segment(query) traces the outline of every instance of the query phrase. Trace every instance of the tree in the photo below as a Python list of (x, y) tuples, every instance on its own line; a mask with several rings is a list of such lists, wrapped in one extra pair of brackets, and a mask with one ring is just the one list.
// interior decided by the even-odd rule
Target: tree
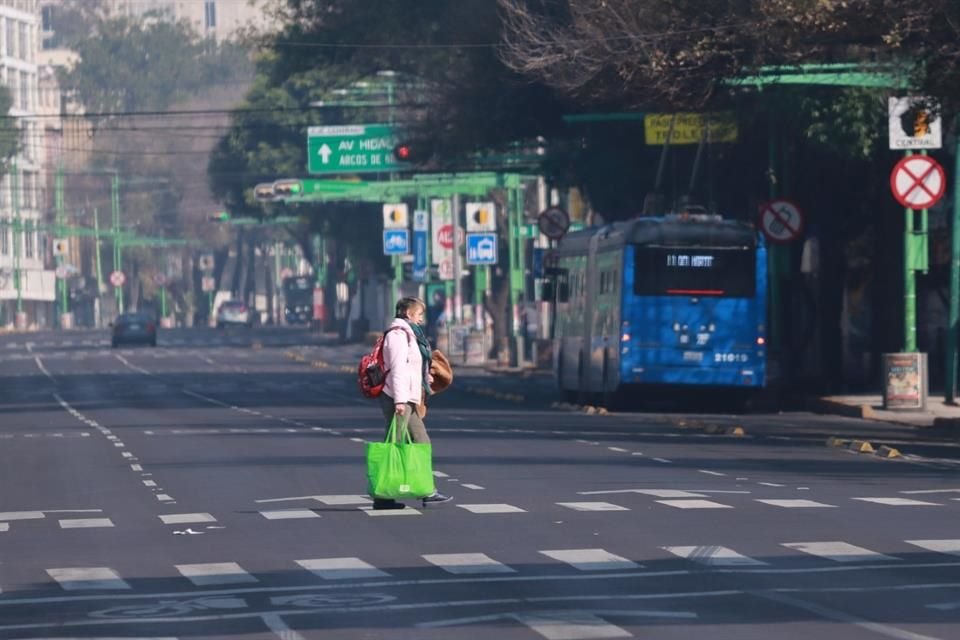
[(6, 174), (9, 169), (9, 161), (18, 151), (20, 147), (20, 133), (16, 119), (8, 115), (13, 103), (12, 97), (9, 88), (5, 86), (0, 86), (0, 114), (4, 114), (0, 118), (0, 175)]

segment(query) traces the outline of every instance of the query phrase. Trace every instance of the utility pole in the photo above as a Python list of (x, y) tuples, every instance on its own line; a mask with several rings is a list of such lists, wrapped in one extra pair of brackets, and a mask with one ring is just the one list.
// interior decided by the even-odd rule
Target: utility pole
[(95, 248), (95, 258), (97, 289), (97, 300), (98, 324), (101, 328), (103, 324), (102, 295), (105, 290), (103, 279), (102, 263), (101, 258), (101, 245), (99, 225), (99, 215), (98, 208), (94, 208), (94, 226)]
[(460, 195), (455, 193), (452, 197), (452, 215), (453, 243), (452, 258), (453, 262), (454, 298), (453, 302), (454, 314), (454, 324), (459, 327), (462, 323), (463, 318), (462, 309), (462, 288), (459, 239), (460, 235)]
[(26, 329), (26, 318), (23, 311), (22, 294), (22, 266), (21, 259), (23, 248), (23, 231), (20, 210), (20, 199), (19, 170), (16, 156), (14, 156), (11, 163), (11, 189), (14, 219), (13, 235), (14, 253), (14, 281), (16, 293), (16, 306), (15, 327), (19, 330)]
[[(957, 355), (958, 331), (960, 331), (960, 137), (956, 142), (953, 193), (952, 234), (950, 266), (950, 287), (948, 325), (946, 339), (945, 400), (947, 404), (956, 404), (957, 378), (958, 359)], [(960, 132), (960, 114), (955, 119), (955, 131)]]
[[(55, 183), (55, 234), (57, 238), (64, 238), (65, 232), (64, 228), (65, 222), (64, 189), (64, 168), (62, 152), (56, 169)], [(67, 278), (58, 278), (57, 283), (59, 303), (61, 329), (69, 329), (72, 321), (68, 316), (69, 311), (68, 304)], [(65, 265), (65, 259), (62, 253), (56, 257), (56, 263), (59, 268)]]
[[(122, 273), (121, 254), (120, 223), (120, 208), (119, 191), (120, 185), (118, 172), (114, 172), (112, 179), (111, 186), (112, 223), (113, 243), (113, 271)], [(116, 285), (114, 289), (118, 315), (124, 312), (123, 286), (116, 287)]]

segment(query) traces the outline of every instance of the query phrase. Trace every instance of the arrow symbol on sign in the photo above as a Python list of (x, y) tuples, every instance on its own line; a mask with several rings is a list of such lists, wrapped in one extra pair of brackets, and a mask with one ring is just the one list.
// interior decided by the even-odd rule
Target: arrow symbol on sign
[(331, 148), (325, 143), (319, 148), (319, 154), (323, 163), (323, 164), (327, 164), (332, 153)]

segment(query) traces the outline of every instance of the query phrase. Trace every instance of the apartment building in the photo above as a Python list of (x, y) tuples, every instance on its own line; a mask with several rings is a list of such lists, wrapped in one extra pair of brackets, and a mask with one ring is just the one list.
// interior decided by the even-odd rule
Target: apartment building
[(185, 20), (191, 24), (197, 33), (218, 41), (231, 38), (240, 31), (251, 26), (265, 29), (269, 24), (269, 18), (265, 8), (270, 0), (109, 0), (111, 14), (133, 17), (142, 17), (149, 13), (175, 21)]
[(0, 327), (17, 326), (21, 328), (50, 326), (54, 319), (55, 273), (46, 269), (48, 236), (44, 228), (43, 211), (46, 199), (45, 135), (42, 118), (38, 117), (39, 99), (38, 78), (39, 25), (38, 0), (0, 0), (0, 82), (10, 90), (13, 104), (9, 114), (15, 119), (21, 131), (21, 151), (10, 162), (10, 170), (0, 180)]

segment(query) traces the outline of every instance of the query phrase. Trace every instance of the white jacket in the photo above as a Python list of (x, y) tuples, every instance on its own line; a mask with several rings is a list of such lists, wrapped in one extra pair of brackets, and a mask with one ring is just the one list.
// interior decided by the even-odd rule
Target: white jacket
[(397, 404), (410, 402), (416, 404), (421, 404), (423, 392), (423, 359), (416, 341), (416, 337), (406, 320), (398, 318), (393, 320), (390, 328), (400, 327), (387, 333), (383, 345), (384, 366), (387, 372), (384, 390)]

